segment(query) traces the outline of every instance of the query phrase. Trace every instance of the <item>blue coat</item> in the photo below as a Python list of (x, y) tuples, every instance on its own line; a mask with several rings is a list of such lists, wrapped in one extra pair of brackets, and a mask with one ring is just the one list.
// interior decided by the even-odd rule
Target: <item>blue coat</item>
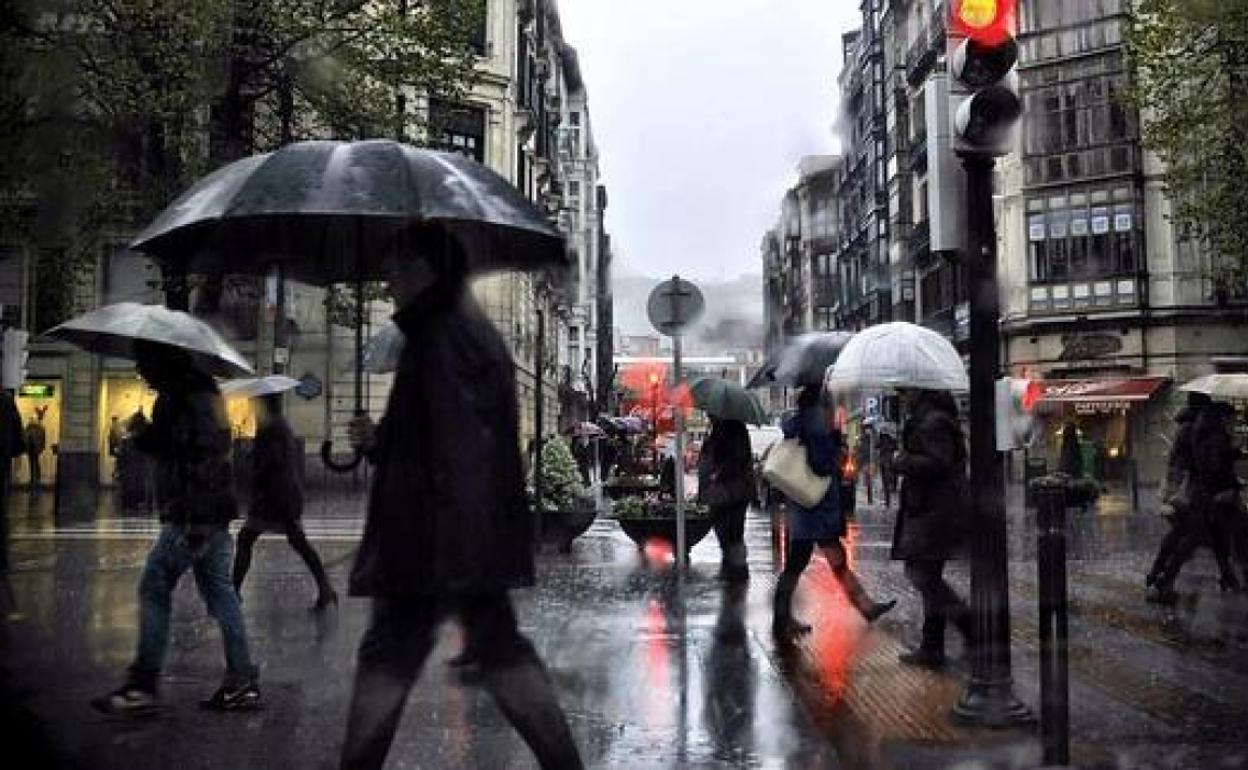
[(830, 427), (826, 412), (817, 406), (788, 417), (783, 426), (785, 439), (798, 438), (806, 448), (808, 462), (815, 475), (833, 477), (833, 482), (823, 500), (814, 508), (806, 509), (790, 500), (790, 537), (795, 540), (828, 540), (843, 537), (846, 531), (845, 522), (840, 509), (839, 492), (839, 471), (842, 447), (841, 434)]

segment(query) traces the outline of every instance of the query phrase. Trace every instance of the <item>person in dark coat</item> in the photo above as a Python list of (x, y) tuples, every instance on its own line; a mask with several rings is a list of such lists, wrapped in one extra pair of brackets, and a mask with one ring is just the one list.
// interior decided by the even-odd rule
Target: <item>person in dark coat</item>
[(891, 508), (892, 500), (895, 495), (898, 481), (895, 463), (895, 457), (898, 445), (895, 437), (889, 432), (881, 431), (877, 443), (878, 465), (884, 499), (885, 510)]
[(710, 507), (716, 534), (721, 550), (721, 576), (732, 583), (748, 579), (747, 554), (744, 537), (746, 513), (755, 490), (754, 464), (748, 429), (742, 421), (711, 418), (712, 427), (700, 451), (698, 467), (699, 500)]
[(896, 606), (896, 601), (876, 602), (870, 598), (857, 576), (849, 567), (847, 555), (840, 539), (846, 534), (846, 524), (840, 508), (839, 478), (843, 445), (840, 431), (832, 427), (831, 416), (823, 404), (821, 386), (806, 386), (799, 395), (797, 412), (785, 421), (783, 428), (785, 439), (797, 438), (806, 448), (807, 463), (816, 475), (834, 478), (821, 503), (807, 510), (790, 500), (789, 536), (785, 566), (778, 579), (773, 601), (772, 632), (778, 641), (785, 642), (810, 630), (810, 626), (794, 617), (792, 611), (793, 597), (801, 575), (809, 563), (815, 547), (819, 548), (851, 602), (868, 622), (872, 622)]
[(873, 504), (873, 477), (872, 454), (873, 435), (870, 427), (864, 427), (858, 441), (855, 452), (856, 472), (865, 490), (868, 505)]
[(8, 503), (9, 486), (13, 461), (24, 452), (24, 440), (20, 415), (10, 390), (0, 390), (0, 624), (6, 623), (7, 616), (17, 608), (10, 581)]
[(1179, 412), (1175, 419), (1178, 426), (1168, 459), (1164, 488), (1161, 497), (1169, 511), (1168, 515), (1170, 529), (1162, 541), (1152, 567), (1145, 579), (1146, 586), (1154, 587), (1174, 556), (1178, 546), (1190, 529), (1191, 500), (1186, 483), (1194, 461), (1194, 450), (1192, 436), (1193, 426), (1201, 411), (1212, 404), (1212, 399), (1206, 394), (1193, 392), (1188, 394), (1186, 407)]
[(318, 594), (313, 609), (319, 611), (336, 604), (338, 600), (319, 555), (309, 542), (302, 526), (303, 488), (297, 464), (300, 460), (297, 439), (281, 412), (281, 395), (271, 394), (260, 399), (259, 423), (252, 450), (252, 485), (249, 514), (238, 534), (237, 550), (233, 571), (233, 583), (239, 594), (250, 567), (254, 546), (260, 535), (266, 532), (276, 532), (284, 534), (288, 543), (303, 560), (316, 582)]
[(957, 407), (950, 393), (939, 391), (919, 391), (917, 395), (905, 394), (913, 403), (910, 416), (903, 426), (900, 452), (895, 462), (901, 476), (900, 503), (892, 544), (892, 558), (904, 562), (906, 575), (922, 597), (924, 617), (920, 647), (899, 656), (903, 663), (935, 668), (945, 664), (945, 628), (950, 622), (957, 627), (969, 644), (972, 638), (971, 610), (943, 578), (946, 562), (962, 554), (968, 529), (967, 456), (964, 438), (957, 420)]
[(47, 440), (46, 435), (46, 430), (43, 424), (44, 412), (39, 412), (37, 421), (33, 416), (28, 422), (25, 428), (25, 452), (27, 457), (29, 470), (29, 483), (32, 490), (42, 484), (42, 474), (41, 457), (46, 449)]
[(200, 705), (220, 711), (259, 707), (258, 672), (252, 661), (238, 597), (230, 578), (233, 545), (227, 525), (238, 515), (229, 457), (231, 436), (223, 400), (212, 377), (198, 369), (189, 355), (175, 347), (139, 341), (136, 351), (137, 371), (158, 394), (150, 426), (134, 438), (136, 448), (155, 459), (162, 530), (149, 555), (139, 587), (140, 609), (138, 650), (123, 686), (91, 703), (105, 713), (138, 716), (158, 710), (157, 685), (168, 647), (173, 593), (183, 573), (193, 570), (197, 587), (210, 614), (218, 621), (223, 637), (227, 667), (224, 684)]
[(393, 318), (407, 340), (383, 418), (377, 427), (364, 415), (351, 423), (351, 441), (376, 466), (363, 539), (350, 577), (349, 594), (373, 598), (371, 623), (361, 642), (341, 766), (346, 770), (383, 766), (407, 696), (436, 641), (436, 629), (447, 616), (454, 616), (465, 629), (467, 651), (479, 664), (481, 682), (545, 768), (581, 768), (581, 760), (549, 676), (530, 642), (519, 633), (509, 590), (534, 585), (533, 520), (527, 504), (518, 441), (519, 427), (514, 366), (505, 343), (468, 292), (464, 256), (459, 244), (441, 228), (425, 225), (411, 229), (385, 259), (389, 291), (399, 309)]
[(1191, 509), (1185, 520), (1185, 532), (1155, 582), (1155, 591), (1149, 594), (1148, 600), (1171, 605), (1178, 598), (1173, 586), (1181, 570), (1202, 545), (1213, 549), (1220, 573), (1220, 585), (1223, 590), (1237, 590), (1242, 586), (1232, 567), (1230, 556), (1232, 541), (1236, 535), (1240, 510), (1240, 483), (1233, 466), (1242, 453), (1235, 445), (1230, 426), (1235, 410), (1228, 404), (1218, 402), (1201, 409), (1191, 428), (1191, 463), (1188, 472), (1188, 493)]
[(1080, 445), (1078, 428), (1073, 422), (1069, 422), (1064, 426), (1061, 437), (1060, 452), (1058, 471), (1076, 479), (1083, 477), (1083, 457)]

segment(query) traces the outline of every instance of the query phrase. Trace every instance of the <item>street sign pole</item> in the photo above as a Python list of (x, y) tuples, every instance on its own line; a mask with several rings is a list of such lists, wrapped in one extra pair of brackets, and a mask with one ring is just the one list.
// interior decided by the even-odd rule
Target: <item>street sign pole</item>
[[(673, 338), (673, 386), (678, 392), (683, 383), (683, 331), (703, 314), (705, 303), (700, 290), (691, 283), (674, 276), (671, 280), (659, 285), (651, 294), (648, 304), (648, 314), (654, 327), (663, 334)], [(687, 565), (687, 544), (684, 465), (685, 429), (683, 409), (679, 403), (673, 403), (675, 430), (674, 486), (677, 534), (675, 548), (678, 574), (683, 575)], [(656, 415), (656, 432), (658, 419)]]

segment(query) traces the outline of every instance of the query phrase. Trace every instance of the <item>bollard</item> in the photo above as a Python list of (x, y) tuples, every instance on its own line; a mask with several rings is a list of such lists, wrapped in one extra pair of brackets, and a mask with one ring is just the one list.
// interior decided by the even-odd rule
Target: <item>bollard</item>
[(1066, 478), (1049, 476), (1035, 480), (1031, 485), (1038, 506), (1037, 559), (1040, 598), (1039, 603), (1041, 717), (1040, 724), (1045, 766), (1067, 766), (1069, 762), (1068, 606), (1065, 522), (1070, 489)]

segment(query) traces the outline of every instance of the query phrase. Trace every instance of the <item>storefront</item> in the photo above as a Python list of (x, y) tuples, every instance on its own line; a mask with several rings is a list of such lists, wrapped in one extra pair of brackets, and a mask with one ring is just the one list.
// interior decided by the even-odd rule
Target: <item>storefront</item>
[(62, 392), (61, 381), (57, 379), (29, 380), (17, 390), (15, 400), (21, 420), (25, 452), (14, 461), (12, 480), (16, 486), (31, 487), (32, 472), (37, 464), (36, 486), (50, 488), (55, 484), (57, 469), (57, 453), (60, 441), (62, 417)]
[(1104, 483), (1110, 490), (1138, 495), (1139, 475), (1137, 452), (1138, 415), (1168, 380), (1162, 376), (1112, 379), (1045, 381), (1038, 410), (1045, 424), (1043, 451), (1050, 469), (1058, 468), (1069, 427), (1073, 426), (1082, 475)]
[[(144, 421), (151, 419), (157, 394), (136, 374), (105, 376), (101, 384), (99, 420), (97, 431), (100, 463), (99, 478), (101, 486), (110, 486), (118, 483), (117, 456), (130, 432), (140, 427)], [(256, 429), (256, 414), (254, 400), (245, 398), (227, 398), (226, 403), (228, 420), (234, 440), (254, 438)]]

